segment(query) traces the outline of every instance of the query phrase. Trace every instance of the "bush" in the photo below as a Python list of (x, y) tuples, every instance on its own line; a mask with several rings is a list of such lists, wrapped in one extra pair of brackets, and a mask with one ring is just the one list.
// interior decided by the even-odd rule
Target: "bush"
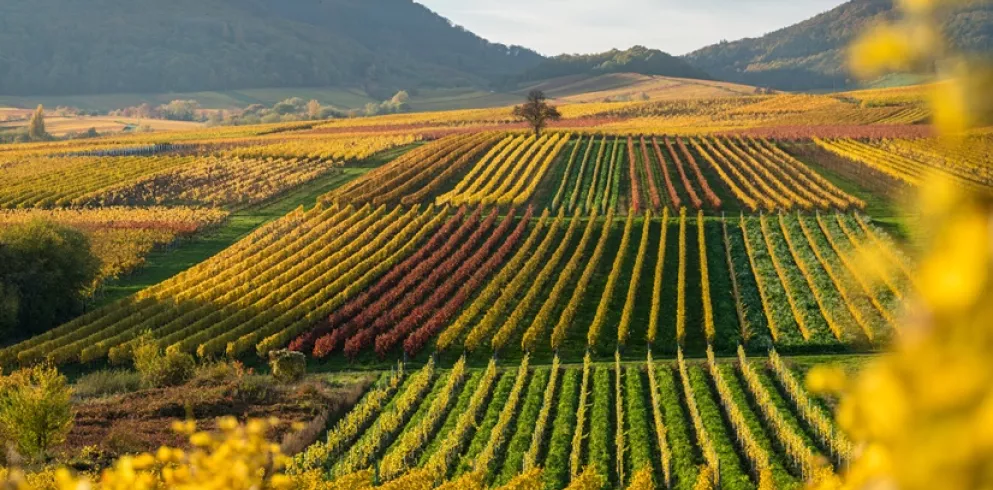
[(276, 380), (284, 383), (288, 383), (298, 381), (306, 374), (306, 356), (302, 353), (283, 349), (276, 351), (270, 352), (270, 365), (273, 376)]
[(145, 387), (152, 388), (182, 385), (194, 377), (196, 365), (192, 355), (178, 352), (169, 352), (164, 354), (156, 343), (143, 339), (135, 349), (134, 355), (135, 366), (140, 374), (142, 383)]
[(251, 369), (246, 369), (244, 365), (238, 361), (219, 361), (202, 364), (196, 368), (192, 383), (198, 386), (217, 386), (227, 384), (238, 384), (248, 375), (253, 373)]
[(273, 392), (273, 387), (272, 378), (268, 376), (256, 375), (246, 375), (235, 384), (232, 394), (234, 398), (246, 403), (261, 404), (267, 402), (270, 398)]
[(113, 454), (118, 455), (131, 454), (135, 454), (154, 449), (156, 444), (141, 433), (136, 427), (134, 423), (126, 420), (113, 423), (103, 441), (103, 446)]
[(71, 403), (71, 389), (66, 378), (53, 367), (36, 366), (32, 368), (20, 370), (7, 377), (0, 376), (0, 430), (4, 435), (5, 440), (10, 441), (21, 454), (32, 458), (41, 459), (49, 448), (64, 441), (73, 426), (75, 415)]
[(133, 371), (118, 369), (112, 370), (102, 370), (82, 376), (74, 385), (74, 394), (81, 398), (89, 398), (136, 391), (140, 388), (142, 380), (141, 374)]
[(78, 230), (38, 219), (29, 223), (0, 228), (0, 292), (0, 336), (15, 339), (43, 332), (79, 314), (99, 273), (100, 261), (92, 252), (88, 238)]

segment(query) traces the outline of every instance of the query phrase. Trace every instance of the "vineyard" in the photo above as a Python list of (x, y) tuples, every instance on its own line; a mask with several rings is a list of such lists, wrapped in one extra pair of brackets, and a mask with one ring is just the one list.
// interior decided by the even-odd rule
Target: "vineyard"
[(630, 136), (550, 134), (537, 139), (521, 133), (501, 134), (481, 133), (447, 137), (411, 153), (327, 197), (325, 201), (346, 204), (387, 204), (490, 205), (504, 208), (532, 204), (570, 215), (613, 212), (623, 215), (667, 208), (673, 213), (684, 207), (695, 210), (745, 212), (808, 211), (844, 211), (864, 209), (866, 203), (842, 190), (770, 140), (745, 137), (702, 137)]
[(812, 397), (797, 382), (804, 374), (773, 351), (768, 359), (751, 359), (740, 349), (734, 358), (717, 360), (711, 353), (703, 360), (654, 361), (650, 355), (640, 362), (593, 363), (588, 356), (583, 364), (561, 365), (557, 356), (550, 366), (533, 366), (526, 356), (518, 366), (501, 366), (493, 359), (485, 369), (468, 369), (464, 358), (445, 371), (431, 361), (415, 371), (397, 370), (382, 375), (353, 409), (332, 427), (327, 437), (294, 458), (291, 473), (318, 471), (341, 488), (418, 488), (424, 486), (518, 488), (699, 488), (700, 481), (726, 489), (801, 488), (810, 477), (843, 470), (851, 454), (850, 444), (833, 426), (827, 411), (829, 401)]
[[(990, 135), (974, 134), (950, 152), (919, 123), (929, 117), (919, 100), (899, 90), (889, 95), (857, 92), (835, 96), (772, 94), (700, 99), (578, 103), (561, 107), (565, 117), (537, 136), (500, 108), (112, 137), (75, 142), (55, 141), (0, 147), (0, 227), (46, 218), (82, 229), (103, 262), (102, 281), (139, 272), (152, 250), (184, 249), (184, 239), (233, 226), (231, 241), (128, 297), (114, 296), (54, 329), (17, 343), (0, 341), (0, 367), (6, 370), (43, 363), (83, 371), (131, 365), (140, 345), (200, 361), (236, 360), (254, 368), (285, 349), (305, 355), (308, 368), (332, 371), (359, 369), (379, 378), (349, 410), (323, 414), (329, 430), (295, 458), (290, 471), (333, 481), (333, 488), (717, 488), (740, 489), (801, 488), (814, 477), (843, 472), (856, 449), (832, 425), (837, 400), (817, 397), (803, 388), (806, 369), (828, 357), (857, 365), (852, 354), (876, 354), (901, 335), (906, 302), (921, 290), (896, 202), (937, 174), (958, 186), (990, 193)], [(253, 226), (231, 224), (249, 216)]]
[(950, 155), (947, 146), (933, 140), (877, 140), (864, 142), (850, 139), (814, 139), (814, 143), (826, 150), (852, 161), (857, 162), (910, 186), (917, 187), (930, 177), (940, 175), (960, 186), (981, 193), (989, 193), (989, 187), (993, 182), (988, 144), (985, 137), (970, 138), (962, 147), (957, 147)]
[(412, 142), (412, 137), (384, 137), (372, 136), (365, 139), (310, 139), (304, 148), (283, 149), (289, 144), (277, 142), (263, 147), (251, 146), (254, 140), (230, 141), (225, 145), (238, 145), (236, 149), (226, 150), (209, 146), (182, 147), (177, 151), (166, 147), (110, 148), (72, 154), (61, 152), (59, 147), (43, 150), (34, 155), (0, 153), (0, 208), (44, 208), (76, 206), (173, 204), (230, 206), (262, 201), (295, 186), (332, 171), (349, 160), (361, 159), (386, 149)]
[[(564, 211), (536, 215), (531, 207), (501, 213), (480, 206), (391, 208), (334, 204), (295, 213), (254, 233), (220, 255), (135, 296), (88, 313), (54, 331), (0, 351), (0, 361), (28, 363), (44, 359), (59, 364), (99, 360), (126, 361), (135, 339), (147, 331), (164, 349), (194, 353), (201, 357), (260, 355), (288, 346), (319, 358), (344, 355), (351, 360), (372, 352), (381, 359), (439, 351), (543, 353), (591, 350), (606, 353), (626, 345), (651, 347), (672, 354), (680, 347), (698, 354), (711, 347), (730, 354), (739, 344), (777, 346), (786, 351), (859, 350), (884, 342), (894, 334), (893, 318), (899, 315), (899, 300), (910, 293), (909, 265), (896, 252), (890, 256), (897, 273), (880, 270), (886, 280), (879, 284), (855, 262), (858, 253), (888, 239), (862, 215), (834, 213), (807, 215), (787, 214), (714, 218), (702, 214), (654, 217), (579, 215), (567, 218)], [(714, 291), (734, 291), (734, 298)]]
[(141, 267), (147, 254), (155, 248), (173, 243), (178, 239), (218, 225), (229, 215), (223, 210), (196, 208), (168, 208), (160, 207), (138, 208), (108, 207), (96, 209), (62, 209), (48, 210), (38, 209), (0, 210), (0, 227), (29, 222), (38, 219), (46, 219), (80, 229), (89, 237), (94, 254), (102, 262), (99, 282), (125, 275)]
[[(622, 350), (627, 358), (650, 353), (733, 354), (740, 344), (755, 349), (775, 347), (787, 353), (873, 351), (895, 336), (903, 298), (913, 294), (912, 264), (863, 211), (866, 203), (814, 168), (805, 153), (794, 157), (795, 143), (740, 136), (691, 137), (550, 132), (538, 138), (524, 133), (486, 131), (451, 135), (413, 149), (321, 197), (316, 207), (296, 210), (254, 232), (216, 256), (135, 295), (90, 311), (55, 330), (0, 350), (0, 364), (128, 362), (137, 339), (151, 339), (166, 351), (191, 353), (202, 359), (251, 357), (287, 347), (318, 359), (376, 362), (441, 354), (547, 359), (593, 353), (600, 358)], [(195, 202), (225, 207), (257, 202), (323, 173), (340, 171), (294, 149), (308, 140), (295, 135), (270, 146), (236, 145), (206, 158), (198, 154), (117, 155), (125, 150), (39, 158), (52, 168), (13, 161), (10, 175), (31, 174), (9, 190), (12, 204), (144, 205)], [(110, 277), (135, 268), (151, 245), (154, 233), (189, 233), (223, 219), (223, 213), (180, 208), (102, 208), (7, 211), (5, 223), (44, 212), (92, 231)], [(935, 151), (925, 141), (871, 142), (814, 139), (809, 145), (837, 152), (854, 147), (845, 165), (862, 165), (871, 172), (922, 171), (930, 165), (976, 187), (983, 154), (975, 149), (954, 163), (925, 159)], [(79, 186), (55, 195), (27, 190), (55, 178)], [(882, 154), (889, 147), (887, 162), (915, 157), (916, 166), (887, 167), (864, 156)], [(860, 256), (883, 248), (887, 263), (867, 271)], [(95, 166), (106, 166), (106, 173), (90, 172), (93, 182), (65, 179)], [(370, 138), (365, 144), (399, 145), (411, 139)], [(328, 142), (319, 136), (315, 148)]]

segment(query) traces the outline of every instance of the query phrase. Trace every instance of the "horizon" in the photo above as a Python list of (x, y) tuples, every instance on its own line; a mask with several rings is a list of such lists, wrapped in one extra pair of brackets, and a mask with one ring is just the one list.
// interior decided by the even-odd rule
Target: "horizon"
[[(606, 11), (590, 0), (547, 0), (537, 3), (520, 0), (503, 0), (498, 4), (493, 0), (414, 0), (454, 23), (492, 42), (526, 47), (546, 56), (598, 53), (616, 49), (622, 50), (639, 45), (677, 55), (683, 55), (719, 42), (759, 37), (810, 18), (844, 4), (846, 0), (807, 0), (803, 2), (784, 0), (751, 0), (744, 2), (729, 0), (701, 0), (688, 5), (672, 5), (680, 3), (672, 0), (619, 0), (611, 10)], [(648, 10), (652, 15), (630, 16), (631, 11)], [(677, 20), (664, 23), (666, 16)], [(546, 19), (555, 19), (546, 25)]]

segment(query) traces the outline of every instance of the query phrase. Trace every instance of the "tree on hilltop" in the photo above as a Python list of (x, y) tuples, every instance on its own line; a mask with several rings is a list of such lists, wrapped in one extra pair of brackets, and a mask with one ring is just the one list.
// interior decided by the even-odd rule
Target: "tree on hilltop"
[(534, 130), (536, 138), (540, 136), (541, 132), (547, 125), (549, 121), (557, 120), (561, 119), (561, 114), (555, 107), (550, 105), (546, 102), (547, 98), (543, 92), (539, 90), (532, 90), (528, 95), (526, 104), (514, 107), (513, 112), (514, 116), (525, 120), (531, 127)]

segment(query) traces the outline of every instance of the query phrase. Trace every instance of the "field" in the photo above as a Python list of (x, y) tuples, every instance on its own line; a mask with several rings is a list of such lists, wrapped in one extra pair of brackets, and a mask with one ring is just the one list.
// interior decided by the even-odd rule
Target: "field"
[(565, 103), (600, 102), (610, 100), (637, 100), (641, 99), (652, 100), (698, 99), (703, 98), (751, 95), (756, 93), (755, 87), (722, 82), (697, 80), (632, 74), (612, 74), (588, 78), (580, 78), (569, 83), (557, 80), (542, 83), (536, 87), (548, 91), (549, 95), (558, 98)]
[[(92, 128), (99, 133), (115, 133), (138, 130), (165, 131), (192, 130), (203, 127), (200, 123), (180, 121), (172, 121), (157, 119), (143, 119), (103, 116), (75, 116), (71, 117), (46, 117), (46, 129), (49, 134), (60, 137), (72, 134), (82, 134)], [(27, 127), (27, 119), (20, 121), (0, 122), (0, 131)], [(30, 114), (21, 117), (29, 117)]]
[(833, 426), (827, 413), (833, 401), (811, 397), (797, 382), (808, 364), (791, 364), (773, 353), (768, 361), (748, 358), (742, 350), (735, 361), (710, 357), (702, 361), (679, 360), (671, 362), (592, 363), (588, 357), (580, 364), (563, 365), (556, 357), (550, 366), (535, 366), (526, 358), (517, 366), (499, 367), (495, 359), (485, 368), (470, 370), (462, 359), (449, 370), (441, 370), (432, 362), (415, 371), (384, 376), (329, 432), (327, 437), (296, 457), (290, 472), (322, 471), (340, 485), (370, 486), (374, 474), (390, 488), (407, 488), (426, 482), (449, 481), (456, 485), (512, 486), (532, 482), (528, 488), (562, 489), (592, 480), (592, 488), (696, 488), (697, 482), (710, 480), (723, 488), (800, 488), (810, 475), (842, 469), (851, 455), (851, 445)]
[[(659, 79), (574, 80), (594, 96), (561, 107), (566, 117), (536, 136), (502, 109), (461, 110), (305, 123), (189, 130), (0, 146), (0, 227), (42, 216), (84, 229), (104, 258), (111, 291), (93, 309), (44, 334), (16, 342), (0, 342), (0, 366), (6, 369), (46, 362), (81, 374), (131, 364), (136, 344), (150, 341), (166, 352), (191, 354), (201, 364), (233, 359), (263, 369), (269, 354), (286, 348), (306, 355), (311, 371), (362, 372), (378, 379), (346, 415), (331, 417), (322, 441), (296, 456), (293, 472), (317, 471), (343, 488), (416, 488), (423, 483), (512, 488), (694, 488), (709, 482), (724, 488), (800, 488), (815, 475), (842, 471), (853, 450), (830, 421), (836, 401), (806, 393), (801, 379), (812, 364), (837, 361), (853, 369), (901, 335), (906, 300), (918, 294), (913, 242), (903, 233), (912, 215), (898, 204), (935, 175), (963, 188), (990, 193), (990, 134), (978, 131), (953, 150), (932, 137), (918, 93), (900, 88), (826, 96), (789, 94), (733, 95), (740, 87)], [(633, 90), (645, 91), (651, 100), (604, 102)], [(145, 235), (169, 233), (151, 242)]]
[(144, 263), (144, 257), (154, 249), (172, 244), (178, 240), (218, 225), (227, 218), (228, 213), (220, 209), (151, 207), (143, 208), (106, 207), (97, 209), (57, 209), (53, 210), (35, 209), (0, 210), (0, 227), (22, 224), (33, 220), (44, 219), (71, 226), (81, 230), (89, 237), (94, 254), (99, 258), (102, 264), (99, 280), (100, 282), (126, 275), (140, 268)]
[[(516, 103), (530, 88), (540, 88), (563, 103), (602, 101), (609, 98), (640, 98), (643, 92), (653, 99), (691, 98), (714, 96), (747, 95), (756, 92), (754, 87), (725, 83), (628, 74), (614, 74), (595, 76), (561, 77), (511, 91), (484, 91), (470, 88), (422, 89), (413, 94), (410, 103), (413, 110), (417, 112), (502, 107)], [(361, 109), (368, 103), (381, 102), (360, 88), (303, 88), (253, 89), (207, 92), (156, 94), (114, 94), (98, 95), (23, 97), (0, 96), (0, 121), (6, 116), (30, 117), (30, 110), (42, 103), (47, 109), (60, 106), (75, 107), (85, 110), (108, 111), (148, 103), (154, 106), (168, 103), (173, 100), (197, 100), (204, 109), (238, 109), (253, 104), (272, 105), (280, 101), (294, 97), (317, 100), (323, 104), (346, 109)], [(4, 105), (22, 109), (5, 109)]]

